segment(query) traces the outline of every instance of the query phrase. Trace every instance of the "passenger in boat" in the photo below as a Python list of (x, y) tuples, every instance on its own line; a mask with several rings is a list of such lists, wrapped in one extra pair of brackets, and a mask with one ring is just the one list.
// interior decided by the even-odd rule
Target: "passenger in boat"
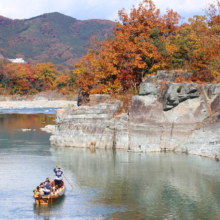
[(57, 184), (59, 188), (61, 184), (62, 187), (62, 181), (63, 183), (62, 179), (63, 180), (62, 176), (63, 172), (61, 169), (61, 168), (56, 169), (55, 167), (54, 171), (56, 176), (55, 181), (55, 187)]
[(49, 195), (51, 191), (50, 185), (50, 181), (48, 177), (44, 183), (44, 188), (43, 189), (44, 195)]
[(43, 195), (44, 194), (43, 190), (44, 186), (44, 183), (40, 183), (40, 185), (36, 187), (36, 189), (34, 191), (35, 194)]
[(40, 195), (44, 195), (44, 185), (41, 185), (39, 189), (39, 193)]

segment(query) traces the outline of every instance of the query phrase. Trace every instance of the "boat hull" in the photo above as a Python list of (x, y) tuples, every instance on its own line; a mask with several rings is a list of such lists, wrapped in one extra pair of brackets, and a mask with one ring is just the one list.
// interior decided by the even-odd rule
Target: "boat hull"
[(47, 204), (52, 203), (58, 199), (62, 196), (64, 195), (65, 191), (65, 186), (63, 186), (57, 190), (56, 191), (54, 194), (53, 192), (49, 195), (39, 195), (39, 194), (35, 192), (34, 194), (35, 202), (38, 204)]

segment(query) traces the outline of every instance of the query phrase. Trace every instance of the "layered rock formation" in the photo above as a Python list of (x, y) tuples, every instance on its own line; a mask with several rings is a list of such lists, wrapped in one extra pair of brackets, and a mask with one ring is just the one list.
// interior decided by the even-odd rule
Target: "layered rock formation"
[[(140, 88), (139, 95), (133, 97), (128, 114), (117, 115), (121, 103), (117, 101), (112, 103), (109, 96), (93, 95), (90, 99), (89, 106), (70, 107), (57, 114), (57, 124), (55, 132), (51, 137), (51, 144), (58, 145), (80, 147), (117, 148), (121, 148), (135, 152), (172, 151), (185, 152), (204, 156), (215, 157), (219, 157), (220, 153), (220, 138), (218, 134), (220, 130), (220, 85), (202, 85), (194, 83), (174, 83), (176, 79), (180, 76), (181, 72), (175, 72), (159, 71), (156, 75), (147, 77), (149, 78), (141, 84)], [(183, 75), (189, 77), (193, 74), (189, 73)]]
[[(109, 95), (104, 97), (100, 95), (93, 95), (93, 100), (97, 97), (97, 104), (93, 106), (82, 106), (76, 107), (72, 106), (68, 108), (62, 110), (58, 110), (57, 114), (56, 123), (56, 128), (54, 134), (50, 137), (51, 144), (56, 145), (66, 146), (81, 147), (89, 147), (91, 146), (101, 148), (112, 148), (114, 144), (114, 121), (113, 117), (117, 111), (120, 105), (120, 101), (112, 102)], [(101, 98), (101, 101), (105, 101), (107, 103), (98, 103), (99, 97)]]

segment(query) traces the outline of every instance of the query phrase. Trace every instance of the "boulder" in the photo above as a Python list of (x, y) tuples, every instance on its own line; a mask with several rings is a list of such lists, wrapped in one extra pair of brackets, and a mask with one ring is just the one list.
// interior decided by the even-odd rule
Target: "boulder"
[(203, 156), (215, 158), (220, 158), (220, 138), (219, 134), (220, 130), (220, 113), (218, 112), (213, 115), (196, 126), (196, 129), (193, 130), (192, 134), (188, 135), (190, 136), (176, 148), (176, 152), (180, 152)]
[(100, 103), (104, 103), (108, 101), (110, 99), (110, 95), (100, 94), (94, 94), (89, 96), (89, 101), (88, 105), (95, 105)]
[(157, 95), (157, 85), (152, 83), (144, 82), (145, 83), (141, 83), (139, 93), (139, 95), (155, 95), (153, 96)]
[(22, 132), (28, 132), (32, 130), (28, 128), (29, 129), (22, 129)]
[(41, 130), (46, 132), (49, 133), (53, 133), (55, 130), (55, 125), (47, 125), (43, 128), (40, 128)]
[(198, 98), (201, 94), (198, 90), (198, 86), (197, 84), (189, 83), (171, 83), (167, 84), (165, 92), (163, 95), (163, 107), (164, 111), (170, 110), (171, 109), (175, 107), (180, 103), (189, 99), (191, 99)]

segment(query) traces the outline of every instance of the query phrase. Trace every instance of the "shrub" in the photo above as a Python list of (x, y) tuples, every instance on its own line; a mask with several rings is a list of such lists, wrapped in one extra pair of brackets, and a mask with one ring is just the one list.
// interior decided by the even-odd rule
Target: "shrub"
[(69, 95), (69, 91), (66, 90), (66, 88), (62, 88), (61, 91), (62, 94), (65, 95)]
[(29, 91), (30, 96), (31, 95), (35, 95), (39, 93), (39, 91), (33, 88)]
[(182, 84), (177, 90), (177, 93), (180, 93), (182, 88)]

